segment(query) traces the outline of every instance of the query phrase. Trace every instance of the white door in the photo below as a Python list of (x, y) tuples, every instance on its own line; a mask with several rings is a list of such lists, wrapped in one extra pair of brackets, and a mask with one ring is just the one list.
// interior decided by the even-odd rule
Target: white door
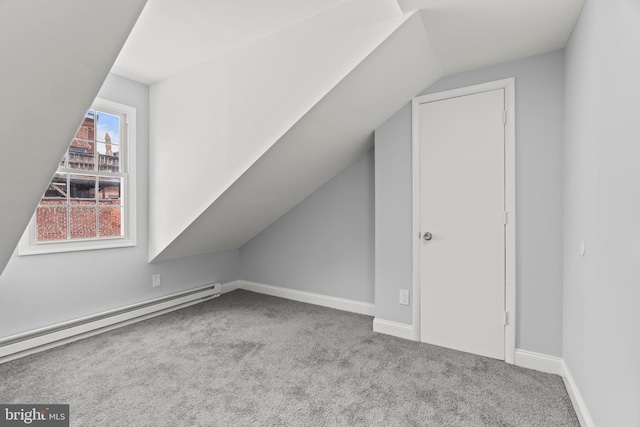
[(420, 228), (429, 240), (421, 236), (420, 247), (420, 334), (423, 342), (499, 359), (505, 360), (505, 135), (504, 118), (505, 104), (504, 89), (490, 91), (419, 104)]

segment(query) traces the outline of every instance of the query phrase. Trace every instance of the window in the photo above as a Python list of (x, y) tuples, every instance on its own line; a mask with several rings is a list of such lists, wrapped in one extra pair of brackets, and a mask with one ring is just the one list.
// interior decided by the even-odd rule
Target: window
[(97, 99), (87, 112), (84, 119), (38, 205), (29, 226), (22, 237), (18, 250), (19, 255), (24, 255), (131, 246), (135, 245), (135, 175), (133, 169), (135, 162), (135, 108), (101, 99)]

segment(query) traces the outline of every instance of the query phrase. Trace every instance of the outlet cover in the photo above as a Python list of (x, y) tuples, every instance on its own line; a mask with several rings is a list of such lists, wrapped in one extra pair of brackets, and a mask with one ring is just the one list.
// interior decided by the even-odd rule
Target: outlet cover
[(399, 303), (402, 305), (409, 305), (409, 291), (407, 290), (400, 290), (399, 295)]
[(152, 276), (152, 287), (160, 287), (162, 283), (161, 282), (161, 275), (159, 274)]

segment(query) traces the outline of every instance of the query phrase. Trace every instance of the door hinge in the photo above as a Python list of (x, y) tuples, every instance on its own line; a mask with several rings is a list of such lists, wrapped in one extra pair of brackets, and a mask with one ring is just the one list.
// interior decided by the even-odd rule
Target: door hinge
[(504, 312), (504, 324), (505, 326), (509, 325), (509, 312)]
[(506, 125), (507, 123), (507, 114), (506, 110), (503, 110), (503, 124)]
[(506, 211), (504, 211), (504, 225), (507, 225), (508, 223), (508, 212)]

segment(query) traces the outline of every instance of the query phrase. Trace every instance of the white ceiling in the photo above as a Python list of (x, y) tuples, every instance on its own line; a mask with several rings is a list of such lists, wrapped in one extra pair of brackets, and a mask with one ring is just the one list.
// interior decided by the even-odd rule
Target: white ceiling
[(420, 9), (425, 29), (441, 65), (445, 75), (461, 72), (562, 49), (566, 45), (585, 0), (398, 0), (405, 11), (416, 8)]
[[(111, 70), (117, 74), (149, 84), (186, 71), (224, 54), (273, 35), (281, 35), (283, 29), (306, 24), (310, 18), (325, 15), (338, 17), (326, 25), (327, 35), (335, 33), (339, 25), (351, 25), (357, 33), (364, 27), (357, 16), (373, 13), (372, 3), (383, 4), (380, 19), (419, 10), (423, 25), (417, 38), (426, 36), (428, 48), (434, 52), (428, 64), (449, 74), (563, 48), (585, 0), (377, 0), (172, 0), (150, 0)], [(4, 267), (41, 194), (84, 113), (95, 96), (138, 13), (144, 0), (40, 2), (40, 7), (33, 9), (31, 2), (0, 0), (0, 58), (3, 64), (0, 82), (0, 116), (4, 119), (0, 128), (0, 141), (19, 140), (33, 117), (51, 117), (37, 128), (46, 130), (46, 135), (38, 136), (37, 130), (31, 130), (31, 140), (38, 141), (37, 150), (22, 150), (20, 144), (6, 145), (0, 174), (7, 182), (19, 175), (22, 179), (20, 187), (3, 189), (11, 203), (0, 206), (0, 271)], [(373, 114), (358, 118), (348, 106), (336, 101), (331, 107), (339, 117), (348, 116), (357, 123), (358, 132), (339, 135), (358, 145), (359, 135), (368, 135), (379, 124), (367, 121)], [(381, 84), (363, 85), (363, 78), (346, 79), (356, 94), (347, 98), (359, 99), (378, 92)], [(310, 120), (304, 125), (310, 135), (326, 132), (327, 128), (323, 120)], [(96, 29), (96, 24), (85, 16), (100, 16), (105, 23), (90, 40), (80, 36)], [(376, 66), (394, 71), (405, 66), (388, 61), (379, 61)], [(341, 14), (326, 13), (349, 8), (348, 19), (340, 21)], [(411, 52), (408, 43), (395, 45), (399, 53)], [(412, 87), (404, 96), (403, 103), (419, 90)], [(299, 40), (308, 51), (305, 55), (317, 54), (306, 45), (307, 40)], [(399, 78), (383, 83), (397, 85), (405, 82)], [(379, 111), (385, 111), (395, 105), (391, 102)], [(56, 115), (47, 114), (55, 109)]]
[[(115, 63), (112, 72), (143, 83), (151, 84), (195, 67), (217, 57), (336, 7), (354, 2), (350, 0), (150, 0)], [(426, 31), (436, 51), (443, 70), (448, 74), (556, 50), (564, 47), (585, 0), (397, 0), (398, 12), (421, 11)]]
[(339, 5), (350, 0), (148, 0), (145, 8), (113, 67), (112, 72), (143, 83), (150, 84), (192, 68), (216, 57)]
[[(566, 43), (585, 0), (269, 0), (150, 0), (113, 68), (113, 72), (151, 85), (154, 144), (152, 159), (156, 175), (150, 176), (150, 244), (150, 259), (160, 260), (240, 247), (370, 147), (372, 131), (417, 93), (442, 76), (561, 49)], [(193, 189), (194, 183), (204, 183), (197, 199), (186, 193), (179, 212), (167, 211), (167, 196), (175, 204), (175, 192), (166, 190), (172, 185)], [(188, 156), (189, 171), (179, 174), (181, 181), (165, 182), (166, 166), (175, 171), (174, 155)], [(183, 139), (186, 132), (195, 133), (189, 140), (198, 142), (198, 149), (174, 152), (176, 135)], [(183, 105), (184, 119), (169, 108), (163, 121), (164, 107)], [(211, 167), (211, 158), (221, 159), (222, 165)], [(224, 153), (239, 153), (236, 163)], [(203, 182), (203, 169), (213, 177)], [(390, 34), (384, 30), (388, 25), (394, 28)], [(204, 168), (193, 167), (202, 161)], [(336, 54), (344, 50), (350, 55)]]

